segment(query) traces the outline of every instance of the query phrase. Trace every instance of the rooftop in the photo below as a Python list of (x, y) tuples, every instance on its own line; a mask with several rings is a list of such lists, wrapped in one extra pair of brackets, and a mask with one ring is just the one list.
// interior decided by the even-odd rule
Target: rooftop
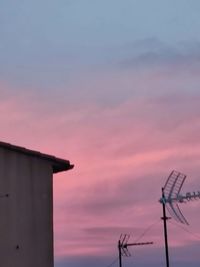
[(70, 161), (58, 158), (54, 156), (46, 154), (36, 151), (28, 149), (18, 146), (3, 142), (0, 141), (0, 148), (2, 148), (20, 153), (21, 153), (34, 157), (40, 158), (47, 161), (51, 164), (53, 169), (53, 173), (57, 173), (62, 171), (66, 171), (71, 169), (75, 166), (70, 164)]

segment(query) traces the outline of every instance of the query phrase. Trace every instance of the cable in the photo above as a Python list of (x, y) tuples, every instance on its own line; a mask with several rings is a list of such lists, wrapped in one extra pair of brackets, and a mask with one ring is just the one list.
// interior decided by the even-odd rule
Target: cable
[(169, 223), (178, 227), (186, 232), (190, 234), (197, 239), (200, 240), (200, 236), (195, 233), (194, 233), (183, 227), (183, 226), (173, 222), (169, 221)]
[(155, 222), (146, 228), (143, 232), (134, 242), (138, 242), (151, 228), (157, 224), (159, 224), (157, 223), (161, 221), (160, 220), (156, 220)]
[(108, 265), (105, 267), (110, 267), (114, 265), (118, 260), (118, 256), (115, 260), (112, 261), (114, 262), (112, 262)]

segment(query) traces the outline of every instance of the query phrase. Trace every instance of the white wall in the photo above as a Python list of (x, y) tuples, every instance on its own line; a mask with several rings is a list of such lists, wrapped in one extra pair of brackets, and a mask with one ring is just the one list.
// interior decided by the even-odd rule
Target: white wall
[(0, 195), (9, 194), (10, 197), (0, 198), (0, 266), (5, 267), (53, 267), (53, 213), (52, 180), (52, 169), (51, 164), (44, 160), (20, 153), (7, 150), (3, 148), (0, 148)]

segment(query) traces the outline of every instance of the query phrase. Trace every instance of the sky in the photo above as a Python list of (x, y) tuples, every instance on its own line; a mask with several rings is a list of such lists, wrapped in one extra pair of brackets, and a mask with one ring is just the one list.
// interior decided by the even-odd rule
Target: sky
[[(123, 266), (154, 267), (165, 266), (165, 261), (162, 217), (162, 208), (158, 201), (161, 196), (161, 189), (171, 171), (174, 169), (188, 175), (183, 187), (183, 193), (200, 190), (199, 174), (200, 158), (199, 132), (200, 128), (200, 41), (199, 37), (200, 21), (199, 13), (200, 5), (199, 0), (150, 0), (114, 0), (33, 0), (0, 0), (0, 7), (0, 140), (67, 159), (76, 166), (72, 171), (54, 175), (54, 239), (55, 267), (103, 267), (118, 266), (118, 258), (117, 244), (120, 234), (130, 234), (130, 242), (154, 241), (152, 246), (130, 247), (131, 257), (123, 258)], [(170, 264), (177, 267), (196, 266), (200, 261), (199, 201), (181, 204), (181, 209), (189, 222), (189, 226), (182, 226), (173, 219), (168, 222)]]

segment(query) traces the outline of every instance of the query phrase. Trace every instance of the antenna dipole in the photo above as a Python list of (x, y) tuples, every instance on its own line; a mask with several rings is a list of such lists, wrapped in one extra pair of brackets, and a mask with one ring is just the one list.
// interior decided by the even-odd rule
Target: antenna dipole
[(130, 237), (131, 236), (126, 234), (124, 235), (121, 234), (120, 238), (118, 242), (119, 259), (119, 267), (122, 267), (122, 256), (130, 257), (131, 255), (128, 249), (129, 246), (133, 246), (150, 245), (154, 243), (152, 242), (146, 242), (132, 243), (128, 243), (128, 241)]

